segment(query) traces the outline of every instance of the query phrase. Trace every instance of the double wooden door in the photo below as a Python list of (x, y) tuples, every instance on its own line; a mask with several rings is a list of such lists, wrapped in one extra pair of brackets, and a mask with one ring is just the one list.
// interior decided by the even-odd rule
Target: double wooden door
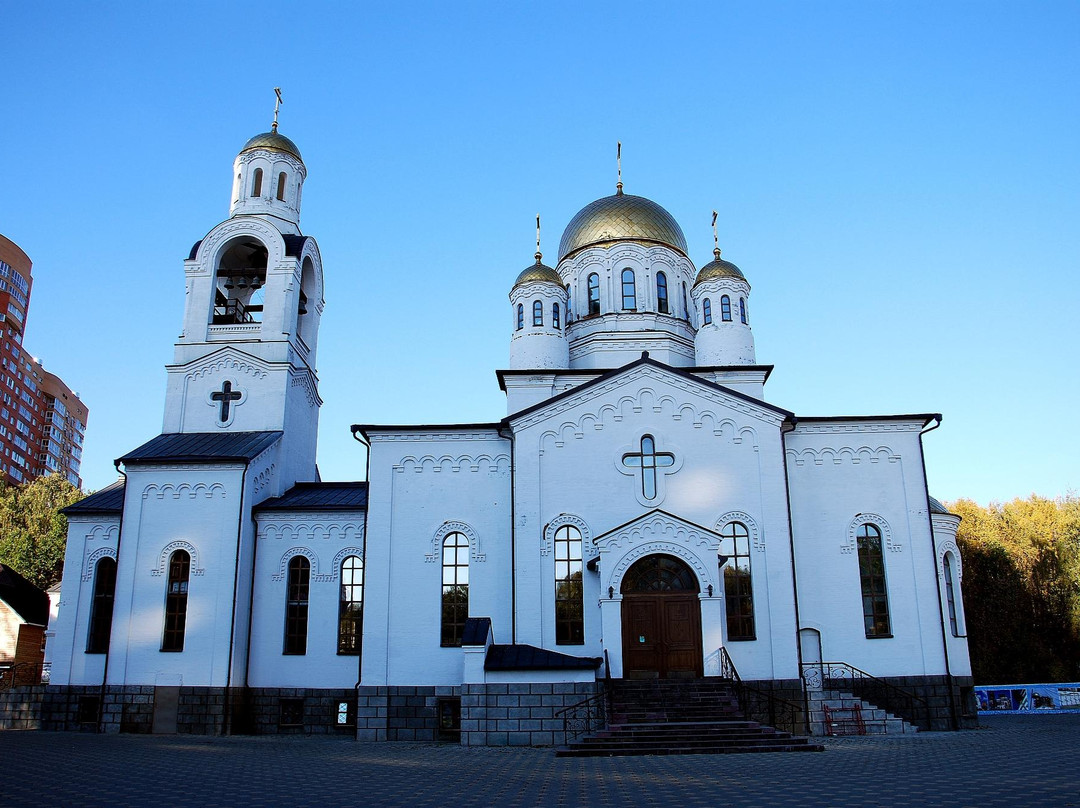
[(625, 678), (690, 678), (703, 676), (700, 600), (696, 593), (662, 592), (624, 594), (622, 605), (623, 665)]

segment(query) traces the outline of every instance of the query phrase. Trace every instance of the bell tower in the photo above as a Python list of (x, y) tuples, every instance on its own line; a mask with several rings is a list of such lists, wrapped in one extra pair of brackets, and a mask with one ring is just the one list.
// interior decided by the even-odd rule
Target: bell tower
[(316, 366), (318, 327), (324, 304), (321, 258), (315, 239), (300, 232), (300, 200), (307, 169), (294, 142), (278, 132), (277, 109), (272, 129), (248, 140), (234, 161), (230, 216), (194, 245), (185, 263), (186, 289), (183, 329), (175, 345), (174, 361), (167, 366), (168, 380), (163, 433), (282, 432), (282, 467), (278, 469), (281, 484), (314, 479), (319, 399)]

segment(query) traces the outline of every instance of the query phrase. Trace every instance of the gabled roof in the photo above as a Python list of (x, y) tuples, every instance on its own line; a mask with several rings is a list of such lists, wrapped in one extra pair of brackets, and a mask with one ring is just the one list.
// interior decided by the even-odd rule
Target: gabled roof
[(60, 510), (66, 515), (121, 514), (123, 507), (125, 484), (124, 480), (120, 479), (108, 486)]
[(368, 493), (368, 482), (305, 482), (298, 483), (279, 497), (269, 499), (256, 506), (253, 510), (260, 511), (266, 510), (275, 511), (293, 510), (302, 511), (353, 511), (366, 509)]
[(602, 663), (602, 657), (577, 657), (525, 644), (503, 645), (493, 645), (489, 647), (485, 657), (484, 670), (490, 671), (573, 669), (597, 669)]
[(49, 613), (49, 598), (46, 592), (33, 585), (9, 566), (0, 564), (0, 598), (28, 623), (43, 626), (48, 625)]
[(635, 523), (640, 522), (659, 516), (680, 523), (693, 530), (697, 530), (721, 538), (720, 534), (712, 529), (680, 517), (660, 508), (654, 508), (631, 519), (593, 538), (593, 544), (598, 543), (603, 539), (626, 528)]
[(639, 359), (618, 368), (606, 372), (591, 380), (504, 418), (502, 422), (508, 425), (536, 412), (555, 405), (567, 398), (580, 394), (591, 387), (599, 385), (642, 366), (650, 366), (664, 372), (687, 380), (706, 389), (716, 391), (780, 415), (786, 420), (795, 421), (794, 413), (743, 393), (701, 378), (685, 369), (674, 367), (650, 358), (646, 350)]
[[(541, 368), (534, 369), (499, 369), (495, 371), (501, 392), (506, 392), (506, 379), (521, 376), (547, 375), (564, 377), (569, 376), (596, 376), (606, 372), (600, 369), (570, 368), (561, 369)], [(775, 365), (714, 365), (710, 366), (696, 366), (692, 368), (692, 375), (717, 372), (740, 372), (755, 371), (764, 372), (764, 382), (768, 379), (774, 369)]]
[(282, 431), (195, 433), (176, 433), (162, 434), (118, 459), (116, 464), (157, 463), (165, 462), (210, 463), (236, 461), (248, 461), (256, 457), (282, 437)]

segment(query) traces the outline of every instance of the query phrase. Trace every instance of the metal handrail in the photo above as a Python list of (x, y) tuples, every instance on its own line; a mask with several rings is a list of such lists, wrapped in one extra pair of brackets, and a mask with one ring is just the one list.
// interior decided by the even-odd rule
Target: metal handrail
[(605, 683), (604, 691), (554, 713), (556, 719), (561, 717), (563, 722), (564, 745), (583, 734), (595, 732), (605, 728), (607, 724), (609, 689)]
[(915, 693), (872, 675), (846, 662), (808, 662), (801, 665), (802, 679), (807, 690), (823, 689), (827, 683), (831, 686), (843, 685), (854, 695), (864, 699), (880, 709), (897, 716), (925, 730), (930, 729), (930, 709), (927, 701)]
[(739, 712), (747, 719), (791, 732), (810, 734), (804, 705), (779, 697), (770, 691), (758, 688), (743, 682), (732, 659), (724, 647), (719, 647), (721, 678), (730, 680), (735, 691)]
[(50, 663), (40, 662), (22, 662), (0, 671), (0, 691), (9, 690), (15, 687), (36, 685), (48, 682), (47, 674), (50, 668)]

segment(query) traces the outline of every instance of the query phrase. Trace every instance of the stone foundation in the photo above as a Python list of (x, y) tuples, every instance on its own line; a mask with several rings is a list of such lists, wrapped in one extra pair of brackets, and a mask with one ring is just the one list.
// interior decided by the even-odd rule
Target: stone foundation
[(563, 717), (556, 714), (561, 710), (577, 704), (601, 692), (603, 687), (603, 682), (578, 683), (472, 684), (461, 687), (461, 744), (465, 746), (549, 746), (563, 744)]
[[(462, 688), (450, 686), (390, 686), (362, 687), (356, 691), (356, 736), (358, 740), (367, 741), (401, 740), (458, 742), (460, 730), (459, 707)], [(443, 707), (445, 721), (440, 721), (440, 703)]]

